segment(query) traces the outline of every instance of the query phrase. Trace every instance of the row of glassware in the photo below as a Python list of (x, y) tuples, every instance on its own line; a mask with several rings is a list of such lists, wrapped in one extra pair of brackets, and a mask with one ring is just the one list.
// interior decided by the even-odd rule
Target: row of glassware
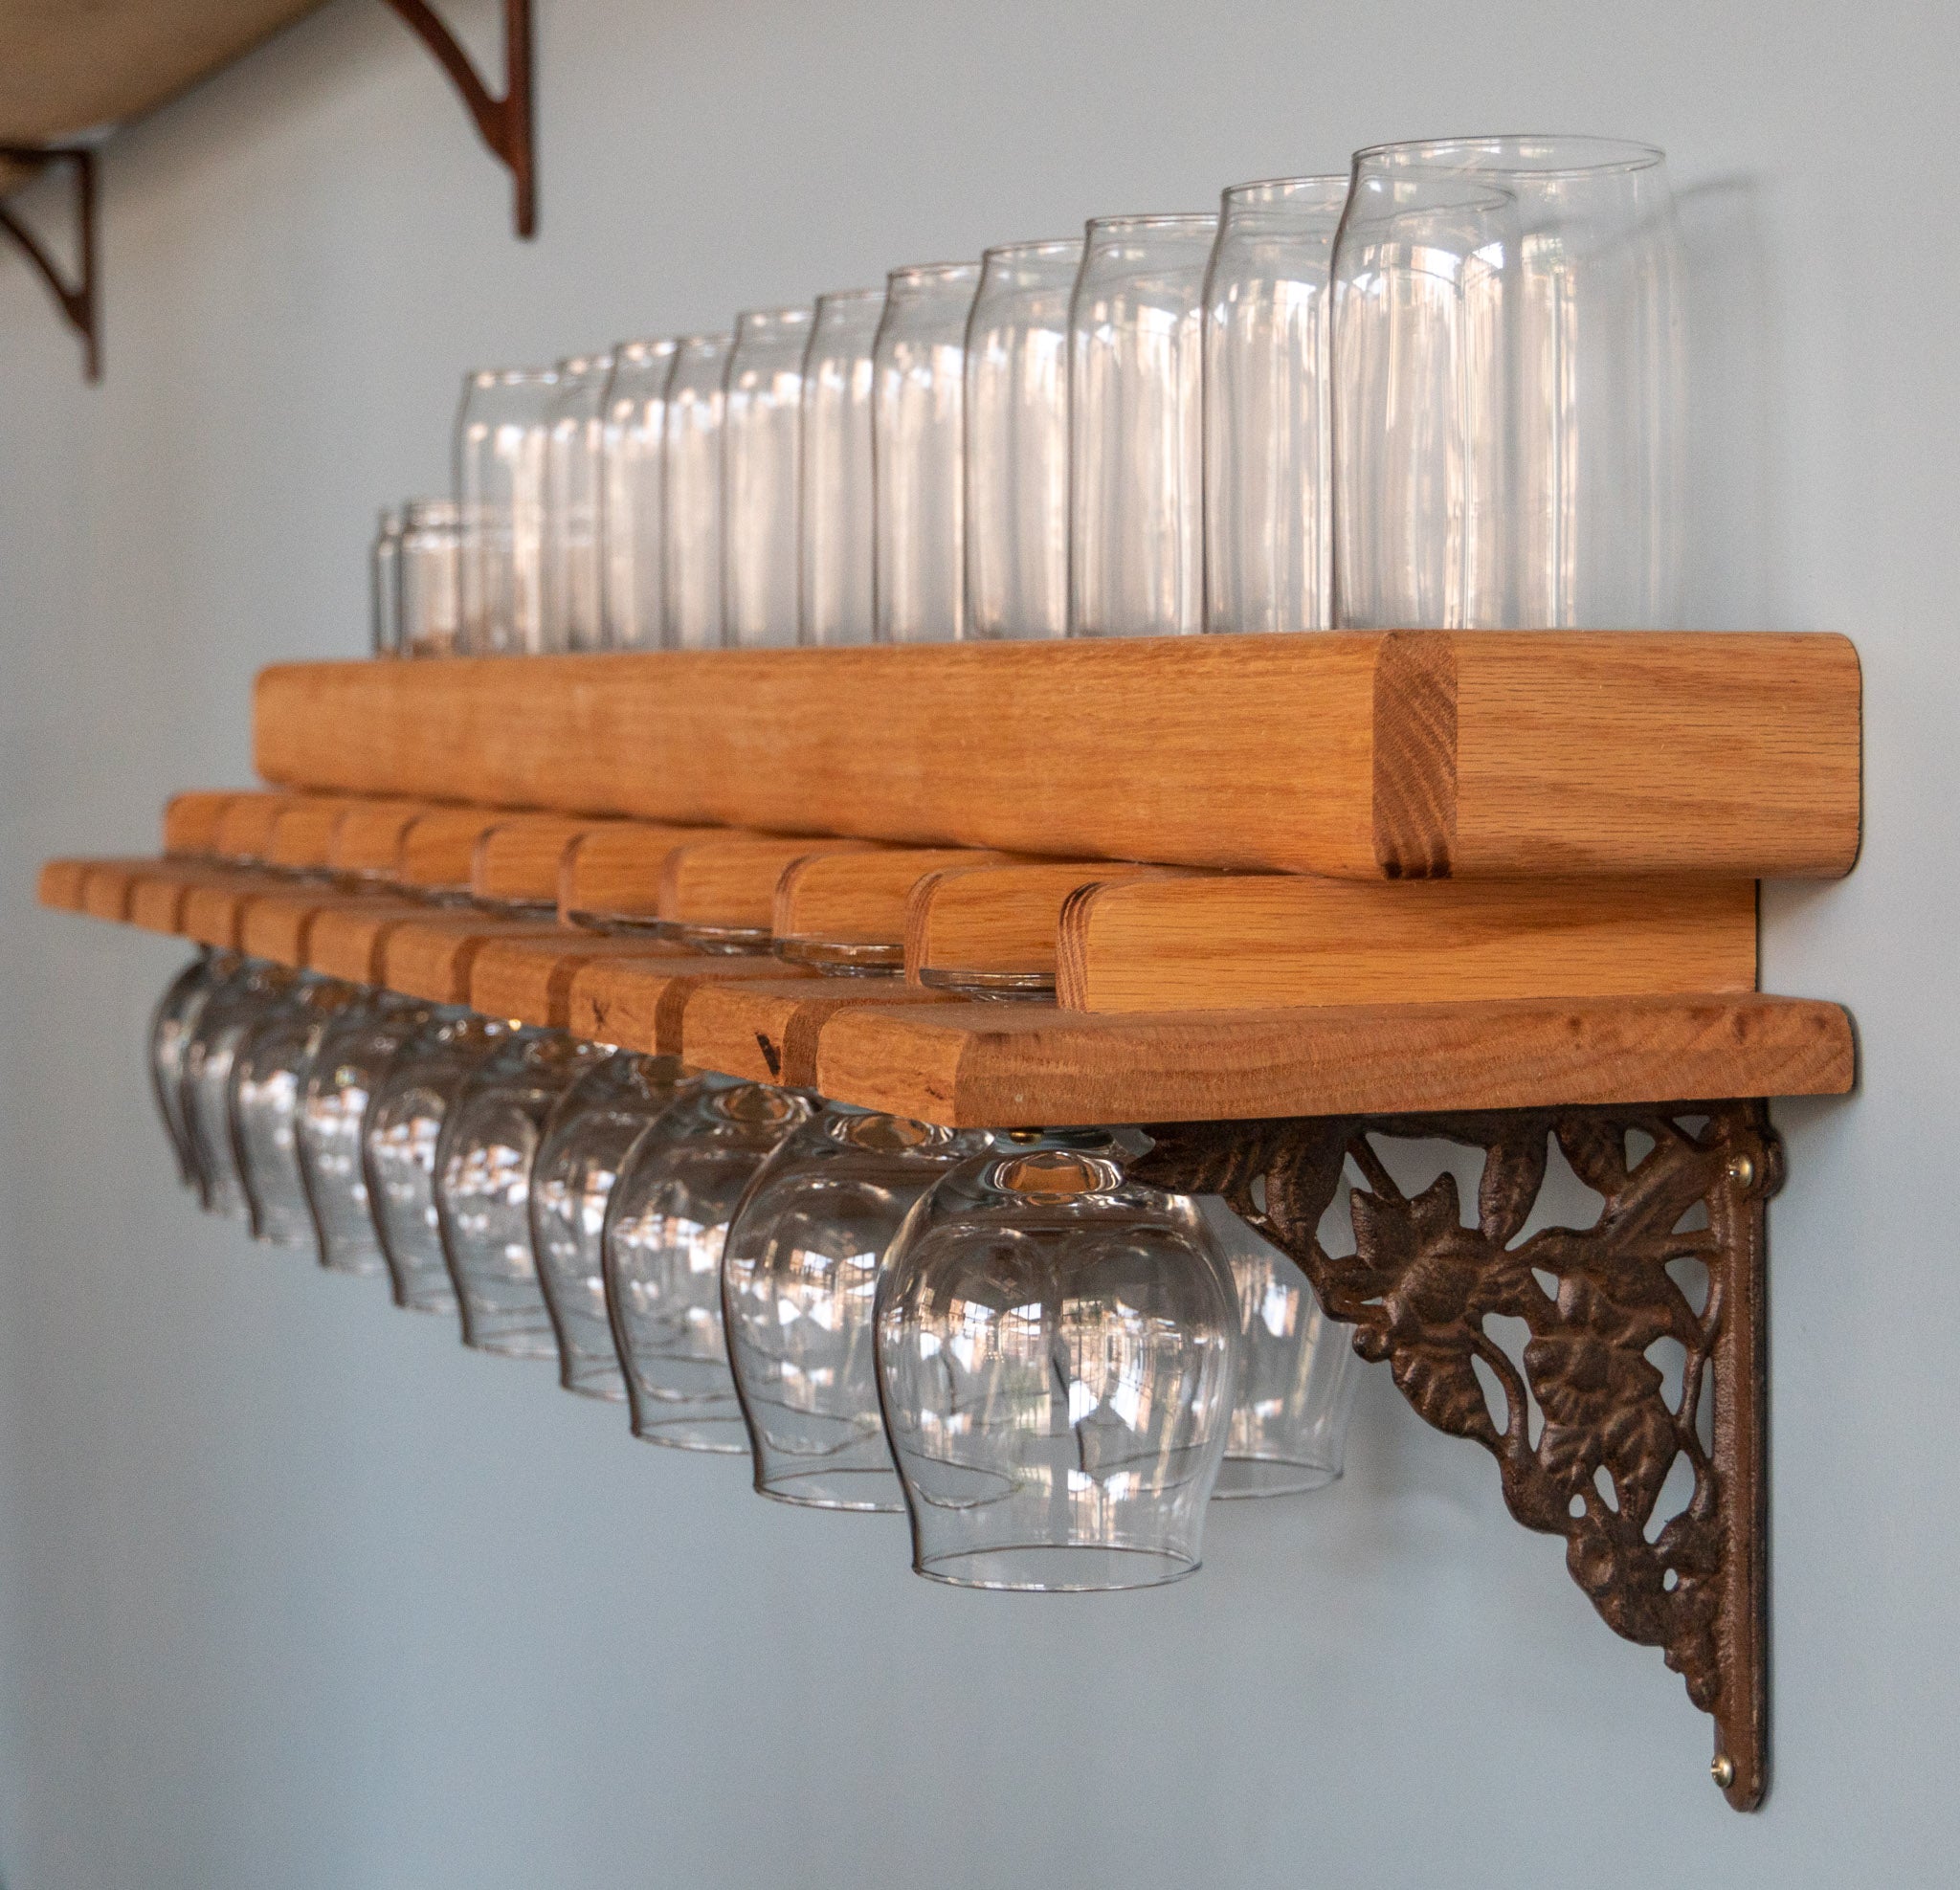
[(1680, 243), (1661, 153), (1614, 140), (1528, 136), (1397, 144), (1358, 152), (1349, 174), (1253, 183), (1225, 189), (1220, 213), (1098, 217), (1082, 238), (1006, 244), (973, 261), (895, 269), (884, 285), (740, 315), (731, 333), (629, 343), (544, 368), (469, 374), (455, 434), (455, 498), (385, 515), (376, 547), (376, 644), (428, 654), (1308, 630), (1325, 627), (1666, 627), (1676, 620), (1682, 471)]
[(751, 1454), (757, 1491), (790, 1503), (841, 1511), (909, 1512), (917, 1571), (957, 1585), (1023, 1590), (1110, 1590), (1171, 1581), (1198, 1567), (1207, 1500), (1309, 1492), (1339, 1477), (1354, 1365), (1346, 1331), (1324, 1319), (1303, 1273), (1224, 1206), (1145, 1186), (1128, 1169), (1148, 1140), (1130, 1128), (963, 1133), (745, 1080), (222, 952), (206, 952), (173, 981), (151, 1027), (151, 1077), (183, 1176), (212, 1212), (245, 1217), (261, 1240), (316, 1249), (329, 1270), (389, 1277), (398, 1305), (459, 1319), (463, 1343), (485, 1352), (556, 1360), (567, 1390), (628, 1405), (636, 1436), (687, 1451)]

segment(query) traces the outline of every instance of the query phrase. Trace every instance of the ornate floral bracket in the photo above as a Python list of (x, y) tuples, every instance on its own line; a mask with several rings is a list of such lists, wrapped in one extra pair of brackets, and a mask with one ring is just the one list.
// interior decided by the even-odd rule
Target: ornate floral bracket
[[(1783, 1179), (1783, 1152), (1761, 1101), (1725, 1101), (1413, 1117), (1304, 1119), (1160, 1126), (1140, 1176), (1190, 1191), (1218, 1194), (1308, 1274), (1327, 1314), (1355, 1325), (1354, 1347), (1365, 1359), (1388, 1361), (1403, 1394), (1426, 1421), (1492, 1452), (1510, 1513), (1528, 1527), (1566, 1538), (1568, 1568), (1613, 1629), (1661, 1652), (1717, 1724), (1712, 1775), (1735, 1809), (1755, 1809), (1767, 1784), (1767, 1576), (1765, 1204)], [(1485, 1150), (1475, 1226), (1462, 1225), (1455, 1178), (1447, 1170), (1413, 1199), (1396, 1188), (1371, 1138), (1443, 1139)], [(1577, 1177), (1604, 1199), (1590, 1229), (1545, 1227), (1524, 1238), (1554, 1140)], [(1349, 1190), (1355, 1253), (1328, 1254), (1317, 1233), (1351, 1159), (1368, 1186)], [(1692, 1469), (1693, 1491), (1679, 1513), (1658, 1521), (1657, 1502), (1678, 1457)], [(1529, 1333), (1519, 1366), (1487, 1328), (1489, 1319), (1521, 1321)], [(1685, 1353), (1676, 1395), (1649, 1353), (1670, 1339)], [(1708, 1282), (1700, 1307), (1669, 1267), (1699, 1260)], [(1500, 1424), (1480, 1377), (1479, 1362), (1503, 1401)], [(1710, 1391), (1707, 1441), (1700, 1418)]]
[(10, 234), (46, 282), (65, 319), (83, 343), (85, 378), (93, 384), (100, 379), (100, 353), (98, 324), (95, 153), (84, 147), (43, 147), (0, 145), (0, 160), (39, 167), (57, 161), (73, 166), (78, 277), (72, 282), (64, 278), (45, 247), (5, 205), (0, 203), (0, 227)]
[(456, 84), (486, 145), (513, 173), (516, 228), (520, 237), (532, 237), (536, 225), (532, 42), (530, 25), (530, 0), (502, 0), (505, 29), (506, 83), (502, 99), (492, 96), (469, 57), (443, 22), (423, 0), (385, 0), (421, 38)]

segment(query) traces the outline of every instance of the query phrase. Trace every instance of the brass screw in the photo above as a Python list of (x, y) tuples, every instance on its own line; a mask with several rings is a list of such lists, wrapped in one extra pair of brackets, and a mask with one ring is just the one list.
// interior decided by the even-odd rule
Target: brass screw
[(1710, 1773), (1715, 1784), (1726, 1791), (1734, 1782), (1736, 1768), (1732, 1758), (1725, 1752), (1718, 1752), (1711, 1761)]
[(1748, 1154), (1739, 1154), (1731, 1158), (1727, 1167), (1728, 1177), (1737, 1188), (1748, 1189), (1753, 1185), (1756, 1171), (1754, 1162)]

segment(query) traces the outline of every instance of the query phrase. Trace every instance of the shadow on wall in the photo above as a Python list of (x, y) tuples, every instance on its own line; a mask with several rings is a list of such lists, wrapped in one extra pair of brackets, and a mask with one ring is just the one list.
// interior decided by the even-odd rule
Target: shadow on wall
[(1780, 405), (1775, 398), (1780, 335), (1759, 180), (1741, 176), (1713, 179), (1677, 192), (1677, 210), (1687, 264), (1685, 291), (1687, 435), (1682, 623), (1704, 630), (1796, 629), (1775, 576), (1774, 551), (1785, 497), (1778, 485)]

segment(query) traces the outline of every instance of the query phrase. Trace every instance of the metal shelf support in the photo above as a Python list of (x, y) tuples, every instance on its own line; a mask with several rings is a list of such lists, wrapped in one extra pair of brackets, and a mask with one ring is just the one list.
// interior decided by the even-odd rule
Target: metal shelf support
[(5, 203), (0, 203), (0, 224), (44, 279), (65, 319), (82, 342), (85, 379), (93, 384), (100, 380), (96, 219), (96, 176), (94, 152), (84, 147), (43, 147), (0, 145), (0, 159), (39, 168), (57, 162), (71, 166), (76, 226), (77, 278), (66, 278), (44, 245)]

